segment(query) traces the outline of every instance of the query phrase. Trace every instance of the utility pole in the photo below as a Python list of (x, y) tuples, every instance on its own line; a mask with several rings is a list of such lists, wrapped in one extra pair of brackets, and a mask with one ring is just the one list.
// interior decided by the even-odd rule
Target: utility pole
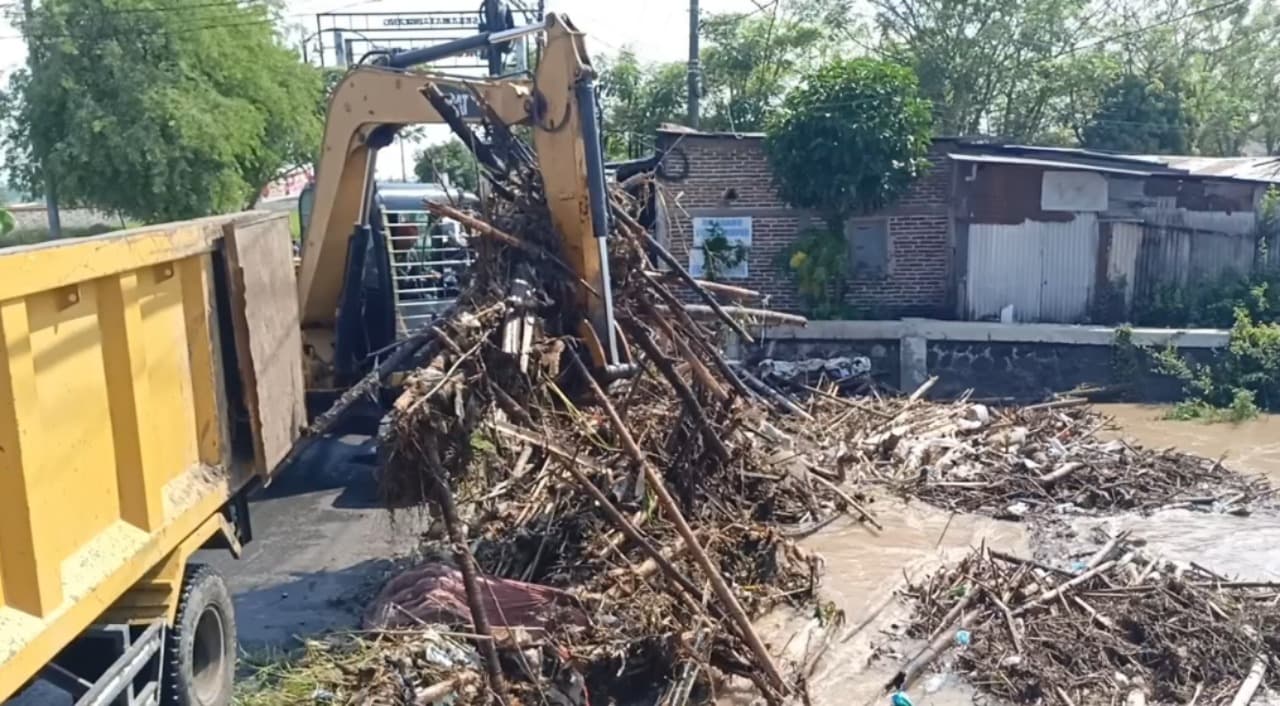
[[(53, 239), (60, 238), (62, 234), (55, 178), (49, 158), (41, 156), (41, 168), (44, 178), (44, 186), (49, 237)], [(32, 76), (32, 83), (40, 81), (39, 72), (41, 60), (40, 49), (31, 30), (34, 23), (33, 0), (23, 0), (23, 24), (22, 31), (26, 42), (28, 54), (28, 66)]]
[(689, 53), (687, 79), (688, 83), (687, 104), (689, 126), (693, 128), (699, 127), (700, 108), (699, 104), (701, 79), (699, 41), (700, 23), (699, 0), (690, 0), (689, 7)]

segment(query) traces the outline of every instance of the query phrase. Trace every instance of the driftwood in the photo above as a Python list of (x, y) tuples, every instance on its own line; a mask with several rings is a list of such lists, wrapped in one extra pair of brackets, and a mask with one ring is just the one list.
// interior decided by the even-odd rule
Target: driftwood
[[(909, 633), (930, 638), (936, 653), (950, 650), (957, 627), (966, 626), (972, 634), (971, 644), (951, 650), (953, 669), (968, 676), (977, 688), (1014, 703), (1027, 693), (1039, 693), (1048, 704), (1131, 703), (1138, 698), (1155, 703), (1246, 704), (1263, 684), (1275, 688), (1280, 682), (1268, 665), (1275, 626), (1280, 625), (1280, 586), (1206, 581), (1212, 575), (1191, 567), (1175, 567), (1154, 557), (1143, 557), (1123, 538), (1113, 538), (1096, 555), (1089, 568), (1079, 572), (1041, 570), (1035, 562), (1005, 557), (978, 548), (953, 568), (945, 569), (909, 589), (917, 614)], [(1158, 567), (1135, 585), (1128, 585), (1133, 560)], [(917, 658), (900, 675), (914, 676), (921, 670)], [(1033, 574), (1042, 591), (1021, 586)]]

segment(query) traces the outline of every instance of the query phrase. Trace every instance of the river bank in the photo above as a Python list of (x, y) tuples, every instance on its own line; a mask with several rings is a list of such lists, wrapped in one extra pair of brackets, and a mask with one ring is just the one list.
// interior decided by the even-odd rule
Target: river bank
[[(1252, 510), (1248, 516), (1180, 509), (1143, 514), (1127, 512), (1018, 521), (942, 509), (917, 499), (903, 499), (861, 478), (850, 478), (852, 486), (866, 491), (880, 528), (850, 518), (837, 520), (801, 541), (802, 548), (822, 558), (824, 568), (818, 594), (842, 612), (844, 621), (832, 629), (822, 629), (811, 614), (780, 608), (756, 623), (771, 653), (791, 662), (811, 663), (808, 682), (814, 706), (872, 705), (890, 702), (884, 686), (922, 643), (905, 635), (912, 618), (912, 604), (902, 596), (909, 587), (964, 559), (974, 548), (983, 546), (1065, 568), (1100, 546), (1100, 537), (1127, 531), (1149, 551), (1176, 562), (1195, 562), (1223, 574), (1256, 581), (1280, 581), (1280, 515), (1265, 509)], [(1096, 408), (1117, 421), (1121, 427), (1098, 434), (1153, 448), (1176, 446), (1214, 459), (1226, 454), (1226, 465), (1243, 473), (1259, 473), (1280, 486), (1280, 474), (1275, 417), (1236, 425), (1164, 421), (1161, 408), (1136, 405), (1103, 405)], [(1002, 702), (978, 690), (948, 666), (944, 656), (906, 692), (917, 706)], [(717, 703), (738, 706), (760, 702), (741, 683), (732, 680), (717, 685)], [(1273, 694), (1260, 693), (1252, 704), (1280, 703)]]
[[(815, 706), (888, 703), (884, 687), (901, 663), (921, 645), (903, 635), (912, 610), (904, 594), (930, 573), (959, 560), (973, 548), (981, 546), (1061, 566), (1069, 564), (1068, 554), (1084, 554), (1100, 545), (1098, 538), (1126, 533), (1145, 550), (1173, 562), (1194, 563), (1241, 581), (1280, 582), (1280, 513), (1266, 508), (1244, 516), (1180, 509), (1095, 516), (1052, 518), (1031, 523), (1008, 522), (962, 513), (950, 513), (918, 501), (878, 507), (895, 524), (878, 534), (864, 527), (832, 527), (806, 542), (826, 558), (825, 591), (846, 613), (847, 627), (832, 641), (809, 681)], [(1264, 476), (1273, 486), (1280, 485), (1280, 416), (1271, 415), (1235, 425), (1165, 420), (1163, 408), (1157, 405), (1107, 404), (1094, 406), (1118, 426), (1099, 435), (1155, 449), (1171, 448), (1214, 459), (1243, 474)], [(944, 668), (926, 674), (907, 693), (916, 706), (1002, 702), (980, 694), (960, 676)], [(813, 643), (813, 625), (794, 616), (769, 625), (773, 639), (795, 651), (795, 645)], [(1280, 704), (1280, 695), (1261, 689), (1250, 704)]]

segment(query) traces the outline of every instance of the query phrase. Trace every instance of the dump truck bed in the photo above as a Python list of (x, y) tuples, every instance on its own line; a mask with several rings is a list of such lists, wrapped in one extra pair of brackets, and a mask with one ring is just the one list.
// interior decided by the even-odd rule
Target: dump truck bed
[(185, 558), (212, 538), (236, 544), (231, 500), (281, 459), (304, 422), (301, 349), (287, 216), (249, 213), (0, 250), (0, 702), (15, 693), (80, 634), (96, 623), (144, 624), (174, 614)]

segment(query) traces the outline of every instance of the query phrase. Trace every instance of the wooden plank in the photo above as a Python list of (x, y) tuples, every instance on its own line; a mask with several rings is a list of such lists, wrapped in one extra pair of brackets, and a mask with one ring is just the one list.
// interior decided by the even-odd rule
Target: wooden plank
[(279, 461), (284, 458), (306, 424), (305, 397), (299, 307), (288, 218), (283, 215), (261, 219), (245, 219), (226, 226), (226, 262), (238, 366), (251, 423), (256, 471), (269, 479)]

